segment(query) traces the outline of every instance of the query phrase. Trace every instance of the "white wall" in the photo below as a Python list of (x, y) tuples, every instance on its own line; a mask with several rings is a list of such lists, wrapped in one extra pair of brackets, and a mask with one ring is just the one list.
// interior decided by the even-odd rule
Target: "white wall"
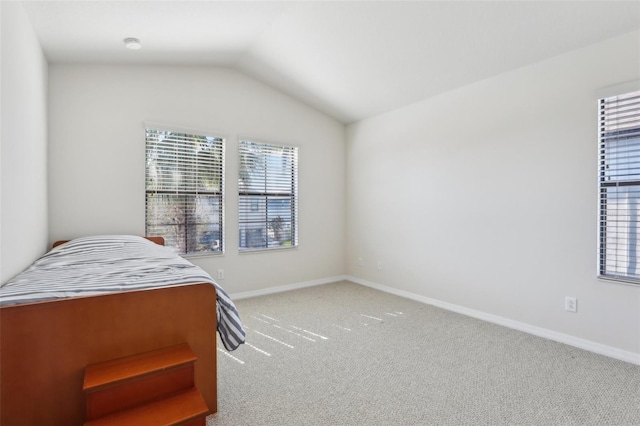
[(47, 63), (21, 2), (0, 2), (1, 28), (1, 192), (1, 234), (0, 275), (3, 283), (24, 269), (47, 250), (48, 235), (47, 200)]
[[(93, 234), (112, 233), (144, 234), (144, 122), (148, 121), (187, 128), (216, 131), (226, 136), (226, 255), (190, 259), (216, 277), (217, 269), (225, 269), (225, 279), (220, 281), (230, 293), (253, 291), (275, 286), (319, 280), (344, 274), (344, 240), (345, 172), (344, 125), (238, 72), (214, 67), (108, 66), (100, 65), (58, 65), (50, 65), (50, 166), (50, 236), (52, 241)], [(238, 136), (250, 137), (299, 147), (299, 249), (238, 255), (237, 206)]]
[[(416, 104), (351, 125), (347, 128), (347, 272), (362, 281), (545, 329), (633, 354), (640, 354), (640, 287), (596, 280), (597, 224), (597, 94), (605, 87), (640, 78), (640, 34), (636, 32), (471, 85)], [(578, 297), (578, 314), (564, 312), (564, 296)], [(378, 259), (382, 262), (382, 270), (376, 269)]]

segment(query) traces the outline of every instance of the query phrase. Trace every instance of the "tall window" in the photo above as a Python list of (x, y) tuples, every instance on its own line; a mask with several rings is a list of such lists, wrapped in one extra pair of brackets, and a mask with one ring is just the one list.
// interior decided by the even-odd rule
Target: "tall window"
[(618, 96), (600, 99), (599, 162), (600, 217), (599, 260), (599, 275), (604, 278), (611, 278), (640, 284), (640, 266), (638, 259), (640, 252), (640, 243), (638, 237), (640, 222), (638, 211), (640, 204), (640, 91)]
[(166, 245), (175, 248), (180, 254), (223, 252), (223, 182), (224, 140), (220, 137), (151, 129), (146, 129), (146, 236), (164, 236)]
[(240, 167), (239, 174), (239, 247), (240, 251), (294, 247), (298, 246), (297, 213), (297, 195), (298, 149), (294, 147), (258, 143), (241, 139), (239, 146)]

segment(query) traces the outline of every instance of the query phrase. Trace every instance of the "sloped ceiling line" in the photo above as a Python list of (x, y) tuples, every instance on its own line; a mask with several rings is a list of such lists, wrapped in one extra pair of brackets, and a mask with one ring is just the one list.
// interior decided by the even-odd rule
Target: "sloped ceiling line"
[[(22, 1), (48, 60), (52, 63), (185, 64), (225, 66), (241, 71), (282, 91), (345, 123), (356, 121), (404, 106), (456, 88), (610, 38), (640, 29), (640, 2), (634, 1), (268, 1), (245, 2), (215, 1), (61, 1)], [(144, 48), (135, 52), (124, 49), (124, 37), (140, 37)]]

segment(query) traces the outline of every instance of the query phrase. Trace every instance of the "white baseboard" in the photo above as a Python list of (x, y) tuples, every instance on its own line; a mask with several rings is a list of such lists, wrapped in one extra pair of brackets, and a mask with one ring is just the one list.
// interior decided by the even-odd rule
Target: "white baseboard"
[(361, 285), (409, 299), (438, 307), (447, 310), (503, 326), (562, 343), (633, 364), (640, 365), (640, 354), (623, 350), (566, 334), (520, 322), (453, 304), (407, 292), (351, 276), (346, 276), (345, 279)]
[(358, 284), (388, 293), (434, 306), (450, 311), (538, 336), (616, 359), (640, 366), (640, 354), (623, 350), (588, 340), (569, 335), (491, 314), (419, 295), (348, 275), (341, 275), (332, 277), (257, 290), (230, 294), (231, 299), (235, 300), (272, 294), (346, 280)]
[(268, 288), (254, 291), (235, 293), (229, 295), (232, 300), (238, 300), (246, 298), (254, 297), (278, 293), (293, 290), (325, 284), (347, 280), (349, 279), (346, 275), (338, 276), (315, 280)]

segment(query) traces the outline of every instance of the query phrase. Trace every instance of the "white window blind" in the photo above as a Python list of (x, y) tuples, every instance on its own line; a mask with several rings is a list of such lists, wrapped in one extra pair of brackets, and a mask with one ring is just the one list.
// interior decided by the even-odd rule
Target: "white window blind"
[(223, 209), (224, 139), (216, 136), (192, 134), (146, 128), (146, 236), (164, 236), (166, 245), (174, 248), (180, 254), (223, 252)]
[(640, 205), (640, 91), (617, 96), (600, 99), (599, 104), (600, 115), (599, 134), (599, 194), (600, 202), (599, 217), (599, 275), (604, 278), (616, 279), (640, 284), (640, 266), (638, 260), (640, 249), (638, 234), (640, 223), (638, 212)]
[(298, 148), (260, 143), (245, 140), (241, 140), (239, 144), (240, 167), (239, 172), (239, 247), (240, 251), (297, 247), (298, 243), (297, 207), (298, 203), (297, 193), (298, 179)]

